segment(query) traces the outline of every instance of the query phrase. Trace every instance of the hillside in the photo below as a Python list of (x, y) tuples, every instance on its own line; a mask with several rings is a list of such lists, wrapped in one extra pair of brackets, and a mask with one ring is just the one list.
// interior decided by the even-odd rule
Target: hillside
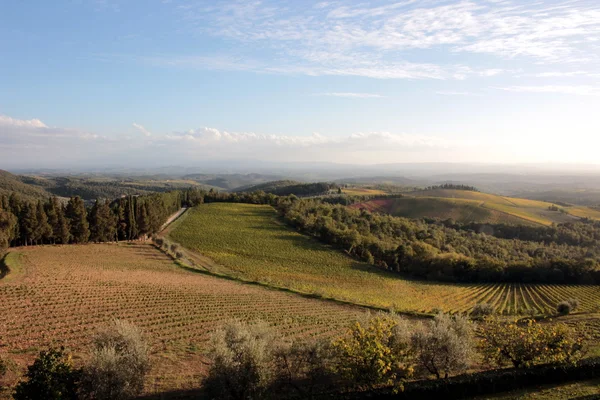
[[(600, 211), (584, 206), (557, 206), (552, 203), (542, 201), (508, 197), (485, 193), (465, 190), (441, 189), (434, 189), (407, 193), (405, 198), (380, 200), (374, 200), (353, 205), (356, 209), (362, 207), (375, 211), (389, 213), (393, 215), (415, 218), (420, 218), (424, 217), (446, 219), (450, 218), (463, 223), (475, 222), (480, 223), (503, 223), (511, 225), (524, 224), (550, 225), (554, 223), (562, 223), (574, 221), (583, 217), (600, 220)], [(556, 206), (556, 210), (551, 210), (551, 206)]]
[(46, 192), (43, 188), (28, 184), (23, 181), (21, 177), (15, 175), (3, 170), (0, 170), (0, 195), (4, 195), (8, 196), (14, 192), (25, 198), (32, 200), (47, 198), (51, 196), (50, 193)]
[(600, 296), (596, 286), (515, 284), (448, 284), (405, 279), (398, 275), (355, 260), (345, 254), (282, 225), (272, 207), (246, 204), (210, 203), (193, 208), (175, 223), (169, 238), (194, 252), (200, 253), (229, 270), (230, 275), (274, 286), (340, 300), (409, 312), (431, 312), (438, 310), (457, 312), (470, 310), (476, 303), (487, 302), (493, 304), (500, 312), (508, 314), (519, 314), (528, 312), (543, 313), (553, 312), (556, 304), (565, 298), (575, 297), (583, 300), (582, 311), (593, 311), (597, 306)]
[(429, 198), (419, 198), (406, 197), (402, 198), (379, 199), (351, 205), (350, 208), (365, 208), (370, 211), (411, 218), (434, 218), (442, 220), (452, 219), (457, 222), (466, 224), (470, 222), (492, 224), (502, 224), (517, 225), (521, 224), (528, 225), (539, 225), (527, 220), (505, 213), (494, 210), (481, 207), (479, 202), (473, 202), (461, 199)]

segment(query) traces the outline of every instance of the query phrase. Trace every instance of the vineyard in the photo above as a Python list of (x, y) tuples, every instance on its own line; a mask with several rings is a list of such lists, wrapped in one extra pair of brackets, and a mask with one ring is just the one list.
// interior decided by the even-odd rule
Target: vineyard
[(200, 253), (229, 269), (230, 273), (254, 281), (354, 303), (394, 309), (398, 311), (428, 313), (438, 310), (453, 312), (467, 312), (477, 303), (491, 303), (501, 314), (553, 314), (559, 301), (571, 298), (580, 299), (581, 305), (578, 311), (591, 312), (600, 309), (600, 291), (597, 286), (529, 284), (449, 284), (409, 280), (352, 259), (344, 254), (292, 230), (278, 221), (275, 211), (271, 207), (243, 204), (212, 203), (199, 206), (191, 210), (173, 227), (169, 237), (187, 248)]
[(174, 264), (171, 259), (150, 245), (101, 244), (97, 245), (45, 246), (13, 249), (10, 263), (18, 262), (21, 271), (9, 280), (0, 279), (0, 356), (18, 363), (22, 368), (31, 361), (38, 351), (52, 345), (65, 345), (77, 355), (85, 353), (92, 333), (115, 318), (127, 319), (143, 329), (152, 347), (154, 366), (147, 390), (154, 391), (197, 386), (204, 367), (202, 352), (204, 343), (212, 331), (230, 318), (249, 320), (261, 319), (275, 325), (284, 335), (299, 336), (331, 335), (339, 332), (362, 311), (358, 309), (221, 279), (186, 270)]

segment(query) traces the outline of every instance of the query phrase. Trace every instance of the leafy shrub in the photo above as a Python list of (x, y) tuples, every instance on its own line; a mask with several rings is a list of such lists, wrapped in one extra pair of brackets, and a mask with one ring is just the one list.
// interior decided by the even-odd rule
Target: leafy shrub
[(475, 305), (470, 313), (472, 317), (479, 318), (488, 316), (493, 314), (495, 311), (494, 307), (490, 304), (488, 303), (480, 303)]
[(361, 386), (365, 385), (371, 387), (381, 384), (392, 384), (401, 383), (403, 379), (410, 377), (414, 373), (410, 358), (410, 336), (407, 322), (399, 317), (392, 314), (385, 314), (381, 313), (374, 316), (367, 316), (364, 321), (357, 321), (350, 329), (348, 334), (336, 340), (332, 343), (337, 361), (336, 371), (343, 377), (353, 384)]
[(481, 349), (487, 361), (496, 363), (501, 366), (510, 362), (516, 368), (526, 368), (537, 364), (552, 363), (575, 363), (580, 360), (583, 354), (584, 338), (566, 325), (561, 323), (551, 324), (540, 324), (532, 319), (522, 322), (514, 321), (504, 322), (494, 318), (488, 318), (483, 326), (482, 333)]
[(164, 239), (159, 237), (154, 237), (153, 240), (154, 242), (159, 248), (162, 247), (163, 243), (164, 243)]
[(136, 326), (125, 321), (115, 320), (113, 324), (107, 329), (98, 333), (94, 339), (94, 346), (90, 362), (84, 367), (81, 385), (82, 397), (99, 400), (120, 399), (130, 398), (138, 394), (143, 390), (145, 377), (150, 367), (147, 348), (140, 331)]
[(173, 243), (173, 244), (170, 245), (170, 251), (175, 254), (179, 248), (179, 246), (178, 245)]
[(73, 369), (70, 356), (65, 351), (63, 347), (59, 349), (50, 349), (46, 351), (42, 351), (32, 365), (28, 367), (28, 371), (26, 375), (28, 381), (21, 381), (17, 386), (14, 395), (14, 400), (35, 400), (39, 399), (52, 400), (60, 400), (77, 399), (77, 384), (79, 376), (79, 371)]
[(222, 399), (256, 399), (264, 396), (274, 379), (274, 360), (276, 349), (275, 334), (266, 324), (261, 322), (251, 325), (236, 321), (231, 321), (222, 328), (215, 332), (212, 337), (210, 354), (213, 361), (208, 376), (203, 385), (211, 397)]
[(447, 314), (440, 313), (430, 322), (422, 324), (412, 335), (412, 345), (418, 364), (430, 374), (435, 375), (438, 379), (442, 377), (448, 378), (449, 374), (465, 371), (469, 366), (473, 357), (473, 332), (471, 324), (466, 317), (459, 315), (453, 317)]
[(184, 257), (184, 256), (183, 252), (179, 251), (177, 251), (175, 255), (177, 259), (180, 259)]
[(561, 302), (557, 305), (557, 312), (562, 315), (566, 315), (573, 311), (579, 307), (580, 303), (578, 299), (571, 298)]

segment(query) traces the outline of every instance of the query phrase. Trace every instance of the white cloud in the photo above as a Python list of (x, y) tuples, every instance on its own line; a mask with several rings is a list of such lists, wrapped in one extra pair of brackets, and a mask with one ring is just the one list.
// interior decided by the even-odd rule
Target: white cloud
[(600, 96), (600, 87), (584, 85), (545, 85), (541, 86), (519, 86), (499, 87), (495, 88), (507, 91), (525, 93), (551, 93), (575, 95), (592, 96)]
[(321, 93), (316, 95), (323, 96), (339, 97), (348, 98), (384, 98), (385, 96), (379, 94), (367, 93), (344, 92), (330, 92), (326, 93)]
[(8, 127), (31, 128), (49, 128), (43, 122), (38, 119), (24, 120), (15, 119), (4, 115), (0, 115), (0, 126)]
[(141, 133), (145, 136), (148, 137), (152, 135), (145, 127), (141, 125), (136, 123), (132, 123), (132, 126)]

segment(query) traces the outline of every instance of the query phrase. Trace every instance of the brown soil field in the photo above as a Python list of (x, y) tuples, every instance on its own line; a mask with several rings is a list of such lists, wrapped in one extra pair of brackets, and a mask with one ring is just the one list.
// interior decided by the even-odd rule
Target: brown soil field
[(39, 352), (47, 347), (64, 345), (73, 352), (75, 361), (79, 362), (86, 356), (93, 333), (116, 317), (139, 325), (144, 331), (152, 351), (153, 368), (146, 387), (148, 393), (197, 387), (206, 368), (204, 356), (205, 344), (211, 332), (231, 318), (267, 321), (285, 335), (297, 337), (331, 335), (341, 332), (348, 323), (364, 311), (357, 307), (346, 306), (210, 276), (180, 267), (150, 244), (119, 244), (45, 246), (11, 249), (13, 262), (18, 261), (21, 268), (6, 280), (0, 280), (0, 357), (8, 361), (11, 370), (5, 378), (5, 384), (13, 385)]

